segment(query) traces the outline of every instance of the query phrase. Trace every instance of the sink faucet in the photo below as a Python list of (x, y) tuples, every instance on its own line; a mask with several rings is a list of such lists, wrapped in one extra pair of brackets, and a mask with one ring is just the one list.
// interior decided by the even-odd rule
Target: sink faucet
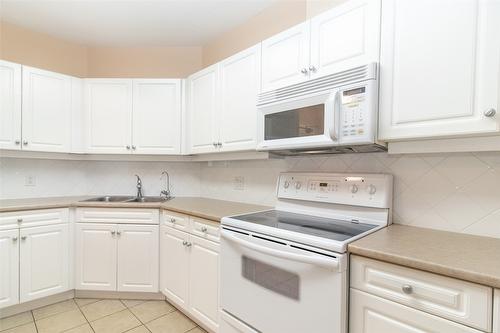
[(170, 191), (169, 176), (168, 172), (167, 171), (163, 171), (161, 174), (160, 181), (165, 175), (166, 179), (165, 189), (161, 190), (160, 193), (160, 197), (167, 199), (165, 200), (170, 199), (171, 195)]
[(136, 183), (137, 191), (137, 197), (138, 199), (142, 199), (143, 198), (142, 187), (142, 181), (138, 174), (134, 175), (137, 177), (137, 185)]

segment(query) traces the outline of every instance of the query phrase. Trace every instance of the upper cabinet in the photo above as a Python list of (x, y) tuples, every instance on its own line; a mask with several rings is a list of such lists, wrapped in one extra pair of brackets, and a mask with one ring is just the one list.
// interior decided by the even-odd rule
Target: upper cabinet
[(257, 95), (260, 90), (260, 70), (261, 48), (259, 44), (194, 74), (188, 78), (188, 98), (187, 102), (189, 113), (189, 121), (188, 125), (190, 152), (194, 154), (227, 151), (247, 150), (256, 149), (256, 134), (257, 116), (256, 101)]
[(312, 19), (285, 31), (262, 42), (262, 90), (267, 91), (304, 81), (309, 79), (326, 75), (379, 60), (380, 10), (380, 0), (352, 0), (336, 7)]
[(380, 112), (379, 137), (383, 140), (399, 140), (438, 137), (452, 137), (496, 133), (500, 131), (499, 99), (500, 41), (498, 34), (500, 30), (500, 2), (493, 0), (465, 0), (461, 1), (445, 0), (430, 0), (412, 1), (384, 0), (382, 6), (382, 20), (380, 75)]
[(21, 83), (22, 82), (21, 65), (1, 60), (0, 61), (0, 148), (5, 149), (21, 149), (21, 118), (21, 92), (22, 88)]
[(180, 154), (181, 91), (181, 80), (139, 79), (135, 80), (127, 79), (87, 79), (85, 83), (85, 117), (86, 129), (85, 133), (86, 151), (90, 153), (125, 154), (129, 153), (148, 154)]

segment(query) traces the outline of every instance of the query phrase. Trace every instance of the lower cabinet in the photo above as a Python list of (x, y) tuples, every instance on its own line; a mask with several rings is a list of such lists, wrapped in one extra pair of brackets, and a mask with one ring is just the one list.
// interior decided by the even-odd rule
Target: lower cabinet
[(16, 304), (19, 302), (19, 244), (19, 230), (17, 229), (0, 231), (0, 308), (2, 308)]
[(495, 289), (494, 294), (494, 302), (493, 321), (493, 333), (500, 333), (500, 289)]
[(147, 292), (158, 292), (158, 225), (107, 224), (101, 223), (76, 223), (76, 278), (75, 289), (82, 290), (124, 291)]
[(169, 226), (161, 225), (160, 250), (161, 272), (160, 271), (161, 290), (170, 301), (186, 311), (208, 329), (214, 332), (218, 330), (219, 303), (218, 296), (219, 266), (219, 243), (182, 231), (176, 230)]

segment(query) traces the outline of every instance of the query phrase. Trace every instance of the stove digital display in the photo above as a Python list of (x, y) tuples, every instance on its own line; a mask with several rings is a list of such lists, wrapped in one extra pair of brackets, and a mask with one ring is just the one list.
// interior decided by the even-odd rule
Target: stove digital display
[(319, 183), (319, 186), (322, 187), (327, 187), (328, 185), (328, 183), (324, 182)]

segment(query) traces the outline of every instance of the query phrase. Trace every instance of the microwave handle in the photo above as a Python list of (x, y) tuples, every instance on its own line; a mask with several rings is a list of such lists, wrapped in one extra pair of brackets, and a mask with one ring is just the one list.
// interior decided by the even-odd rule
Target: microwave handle
[(332, 140), (338, 140), (337, 129), (340, 116), (339, 115), (339, 107), (338, 109), (340, 94), (341, 90), (336, 90), (333, 95), (332, 94), (326, 102), (325, 101), (325, 106), (327, 109), (328, 107), (327, 112), (332, 115), (330, 120), (332, 125), (327, 128), (328, 132), (329, 135)]
[(298, 262), (320, 266), (329, 269), (339, 269), (339, 261), (334, 259), (327, 259), (292, 253), (278, 250), (259, 245), (249, 241), (240, 238), (233, 235), (229, 231), (221, 230), (221, 237), (239, 245), (264, 254), (269, 255), (280, 258)]

